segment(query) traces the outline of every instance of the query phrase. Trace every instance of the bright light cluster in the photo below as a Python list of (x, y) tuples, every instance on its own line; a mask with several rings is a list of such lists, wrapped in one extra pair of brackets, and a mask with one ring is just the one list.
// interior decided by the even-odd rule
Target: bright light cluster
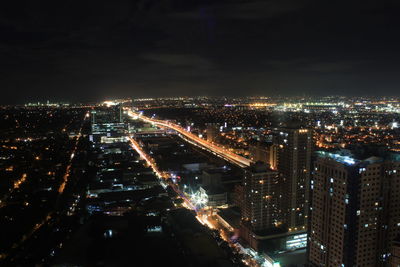
[(201, 208), (206, 206), (208, 202), (208, 197), (206, 193), (199, 191), (196, 192), (191, 194), (190, 198), (192, 203), (198, 208)]

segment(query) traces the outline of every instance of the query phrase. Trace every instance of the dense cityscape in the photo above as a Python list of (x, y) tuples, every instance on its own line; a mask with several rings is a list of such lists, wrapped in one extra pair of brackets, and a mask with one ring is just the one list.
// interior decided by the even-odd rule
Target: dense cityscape
[(2, 107), (0, 111), (1, 126), (0, 155), (1, 191), (0, 212), (1, 226), (0, 258), (2, 266), (130, 266), (133, 258), (150, 266), (162, 265), (188, 266), (398, 266), (400, 257), (400, 128), (400, 100), (396, 98), (352, 98), (335, 96), (322, 98), (254, 97), (247, 98), (199, 97), (120, 99), (90, 104), (40, 103)]
[(0, 267), (377, 267), (400, 267), (400, 0), (127, 0), (35, 1), (0, 1)]

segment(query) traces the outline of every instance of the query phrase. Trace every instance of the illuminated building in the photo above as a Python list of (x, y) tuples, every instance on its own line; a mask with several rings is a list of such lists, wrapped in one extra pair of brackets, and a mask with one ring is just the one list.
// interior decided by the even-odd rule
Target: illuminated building
[(269, 169), (267, 165), (258, 162), (245, 169), (243, 184), (243, 202), (241, 206), (242, 210), (243, 225), (241, 234), (243, 238), (249, 242), (252, 247), (256, 248), (258, 246), (253, 242), (258, 242), (251, 238), (255, 236), (254, 232), (272, 228), (274, 228), (279, 219), (278, 200), (277, 189), (279, 176), (277, 172)]
[(91, 112), (92, 114), (92, 124), (113, 123), (122, 123), (123, 121), (123, 114), (122, 107), (121, 105), (117, 105), (115, 106), (104, 108), (97, 108)]
[(224, 188), (220, 187), (212, 186), (214, 187), (204, 186), (199, 189), (201, 193), (206, 195), (207, 197), (207, 206), (212, 207), (217, 207), (226, 205), (228, 200), (226, 191)]
[(309, 237), (308, 248), (310, 266), (385, 266), (390, 257), (391, 245), (396, 236), (400, 233), (400, 161), (388, 155), (382, 158), (370, 157), (359, 160), (350, 155), (336, 154), (324, 152), (319, 152), (319, 156), (315, 163), (313, 177), (311, 181), (312, 204), (310, 210), (310, 223), (308, 233)]
[(277, 142), (279, 146), (278, 151), (278, 158), (277, 169), (282, 176), (280, 183), (281, 193), (283, 197), (281, 203), (284, 214), (283, 222), (288, 226), (289, 230), (297, 231), (301, 229), (305, 230), (307, 222), (309, 187), (311, 162), (312, 148), (312, 131), (308, 129), (294, 128), (281, 128), (277, 130)]
[(242, 212), (244, 219), (249, 221), (253, 230), (262, 230), (273, 226), (278, 219), (278, 208), (277, 204), (278, 200), (277, 192), (278, 178), (278, 173), (270, 169), (265, 165), (260, 163), (253, 164), (245, 172), (243, 184), (244, 184), (244, 208)]
[(92, 129), (92, 133), (88, 139), (96, 144), (101, 143), (105, 143), (126, 142), (127, 124), (123, 123), (122, 110), (121, 106), (120, 105), (104, 108), (99, 108), (91, 112), (92, 114), (91, 123)]
[(126, 133), (127, 129), (126, 124), (122, 123), (105, 123), (101, 124), (92, 124), (92, 132), (90, 136), (89, 135), (89, 140), (95, 143), (95, 144), (106, 143), (125, 142), (127, 141), (126, 137)]

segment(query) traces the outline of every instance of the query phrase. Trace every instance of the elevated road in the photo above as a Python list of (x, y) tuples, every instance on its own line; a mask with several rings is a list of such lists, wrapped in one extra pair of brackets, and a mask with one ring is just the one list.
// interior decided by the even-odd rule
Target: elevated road
[(147, 117), (132, 111), (133, 110), (128, 110), (128, 115), (133, 118), (137, 118), (160, 127), (167, 128), (174, 130), (180, 134), (188, 141), (205, 149), (226, 160), (242, 168), (250, 166), (252, 161), (244, 157), (238, 155), (230, 151), (215, 144), (209, 142), (203, 139), (192, 133), (187, 131), (179, 125), (172, 123), (168, 121), (160, 120)]

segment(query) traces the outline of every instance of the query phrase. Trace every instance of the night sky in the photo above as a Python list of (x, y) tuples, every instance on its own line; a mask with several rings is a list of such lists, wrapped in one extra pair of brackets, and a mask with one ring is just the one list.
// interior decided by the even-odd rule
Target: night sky
[(0, 104), (24, 103), (30, 101), (94, 101), (120, 97), (147, 97), (187, 95), (221, 95), (236, 96), (259, 95), (322, 95), (331, 94), (354, 95), (398, 95), (400, 82), (400, 1), (370, 1), (336, 0), (332, 1), (272, 0), (255, 1), (249, 0), (189, 0), (75, 1), (0, 1)]

